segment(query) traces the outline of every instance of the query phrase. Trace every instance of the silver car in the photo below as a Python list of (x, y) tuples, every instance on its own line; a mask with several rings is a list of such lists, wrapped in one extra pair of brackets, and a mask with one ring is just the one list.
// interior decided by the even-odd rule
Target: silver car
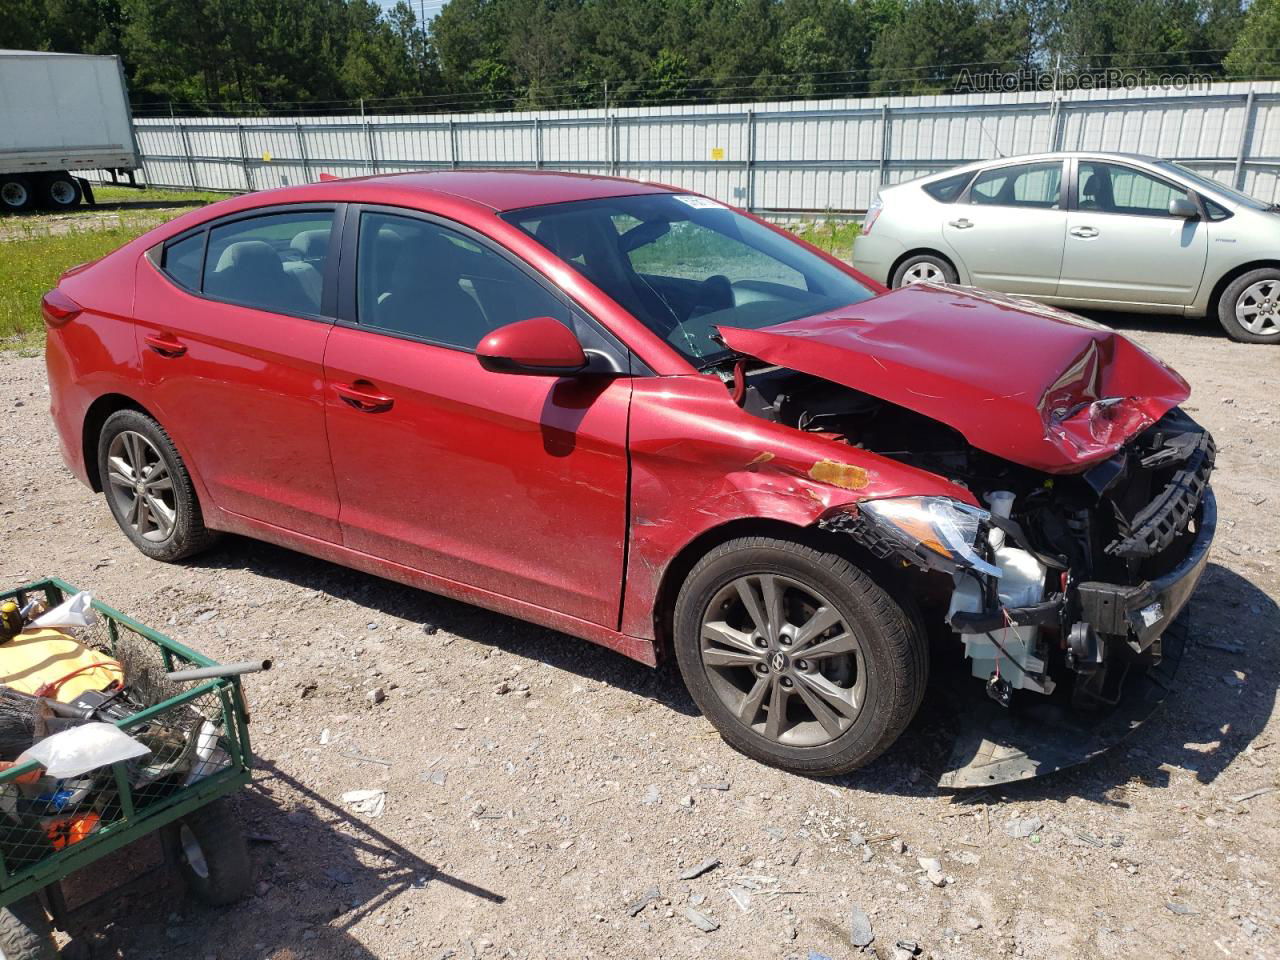
[(915, 181), (885, 188), (868, 212), (851, 258), (855, 267), (891, 288), (927, 280), (966, 284), (1025, 296), (1056, 305), (1197, 316), (1214, 313), (1231, 339), (1255, 343), (1280, 343), (1280, 205), (1264, 203), (1169, 161), (1137, 155), (1080, 152), (1033, 155), (974, 163)]

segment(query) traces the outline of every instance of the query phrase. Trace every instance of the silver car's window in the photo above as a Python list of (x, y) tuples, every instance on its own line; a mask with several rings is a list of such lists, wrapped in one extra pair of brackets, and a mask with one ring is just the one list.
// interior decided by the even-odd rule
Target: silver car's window
[(1020, 206), (1050, 209), (1059, 205), (1062, 176), (1062, 161), (1045, 162), (1004, 166), (984, 171), (978, 175), (970, 189), (969, 200), (975, 204), (1009, 206)]
[(1168, 182), (1126, 166), (1092, 161), (1080, 161), (1078, 173), (1078, 209), (1098, 212), (1148, 216), (1169, 216), (1169, 203), (1175, 199), (1190, 199), (1189, 192)]
[(873, 292), (835, 265), (796, 242), (716, 202), (701, 197), (666, 194), (650, 194), (533, 207), (504, 214), (505, 218), (549, 249), (696, 365), (705, 366), (729, 355), (718, 341), (717, 325), (757, 329), (869, 300)]
[(973, 176), (972, 170), (967, 172), (942, 179), (924, 185), (922, 189), (936, 200), (943, 203), (950, 203), (958, 198)]
[(1264, 211), (1270, 209), (1268, 204), (1220, 182), (1206, 177), (1180, 164), (1168, 161), (1159, 161), (1157, 165), (1168, 170), (1173, 173), (1191, 180), (1196, 185), (1204, 188), (1209, 192), (1241, 204), (1255, 210)]

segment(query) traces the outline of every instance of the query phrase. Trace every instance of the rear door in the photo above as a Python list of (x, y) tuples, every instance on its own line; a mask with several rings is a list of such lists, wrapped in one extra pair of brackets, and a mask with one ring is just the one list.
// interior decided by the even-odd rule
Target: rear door
[(1125, 303), (1177, 307), (1191, 304), (1202, 280), (1207, 254), (1207, 221), (1170, 216), (1168, 206), (1174, 198), (1197, 199), (1190, 191), (1169, 181), (1125, 164), (1081, 159), (1077, 163), (1073, 206), (1070, 213), (1058, 296), (1075, 301), (1112, 305)]
[(332, 325), (336, 278), (331, 277), (329, 248), (340, 208), (332, 206), (278, 207), (217, 221), (150, 251), (139, 263), (135, 307), (143, 372), (149, 395), (148, 402), (200, 476), (217, 507), (244, 517), (336, 543), (339, 539), (336, 490), (325, 431), (323, 399), (323, 353)]
[(1002, 165), (984, 170), (976, 176), (959, 202), (944, 208), (944, 237), (964, 262), (973, 285), (999, 291), (1049, 297), (1055, 293), (1061, 264), (1066, 226), (1064, 172), (1062, 160)]
[[(442, 578), (610, 627), (617, 627), (627, 526), (627, 421), (631, 390), (625, 350), (530, 270), (459, 225), (393, 208), (350, 209), (342, 272), (342, 320), (327, 343), (325, 405), (345, 546)], [(576, 379), (492, 373), (480, 367), (473, 350), (482, 337), (499, 326), (536, 316), (552, 316), (573, 329), (586, 348), (609, 352), (623, 376)]]

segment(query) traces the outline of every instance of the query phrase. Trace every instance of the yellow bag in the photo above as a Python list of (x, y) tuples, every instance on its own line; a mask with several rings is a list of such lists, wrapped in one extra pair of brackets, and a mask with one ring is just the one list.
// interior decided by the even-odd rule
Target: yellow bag
[(0, 645), (0, 683), (20, 692), (48, 697), (67, 704), (86, 691), (103, 691), (114, 682), (123, 682), (123, 671), (119, 662), (100, 652), (87, 647), (68, 634), (56, 629), (34, 629), (20, 634), (10, 641)]

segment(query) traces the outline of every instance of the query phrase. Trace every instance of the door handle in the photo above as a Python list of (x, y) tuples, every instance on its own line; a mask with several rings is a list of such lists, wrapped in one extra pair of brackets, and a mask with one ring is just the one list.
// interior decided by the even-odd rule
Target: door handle
[(380, 413), (391, 409), (394, 403), (394, 398), (385, 395), (372, 392), (374, 386), (370, 381), (358, 380), (350, 385), (334, 384), (334, 390), (341, 399), (351, 407), (362, 412), (371, 413)]
[(975, 224), (971, 221), (965, 218), (962, 218), (948, 222), (950, 225), (958, 229), (967, 229), (973, 227)]
[(149, 335), (144, 338), (148, 347), (161, 356), (168, 358), (179, 358), (187, 352), (187, 347), (171, 335), (165, 334)]
[(1085, 238), (1092, 238), (1098, 236), (1099, 232), (1097, 229), (1090, 226), (1078, 226), (1070, 229), (1070, 233), (1076, 237)]

